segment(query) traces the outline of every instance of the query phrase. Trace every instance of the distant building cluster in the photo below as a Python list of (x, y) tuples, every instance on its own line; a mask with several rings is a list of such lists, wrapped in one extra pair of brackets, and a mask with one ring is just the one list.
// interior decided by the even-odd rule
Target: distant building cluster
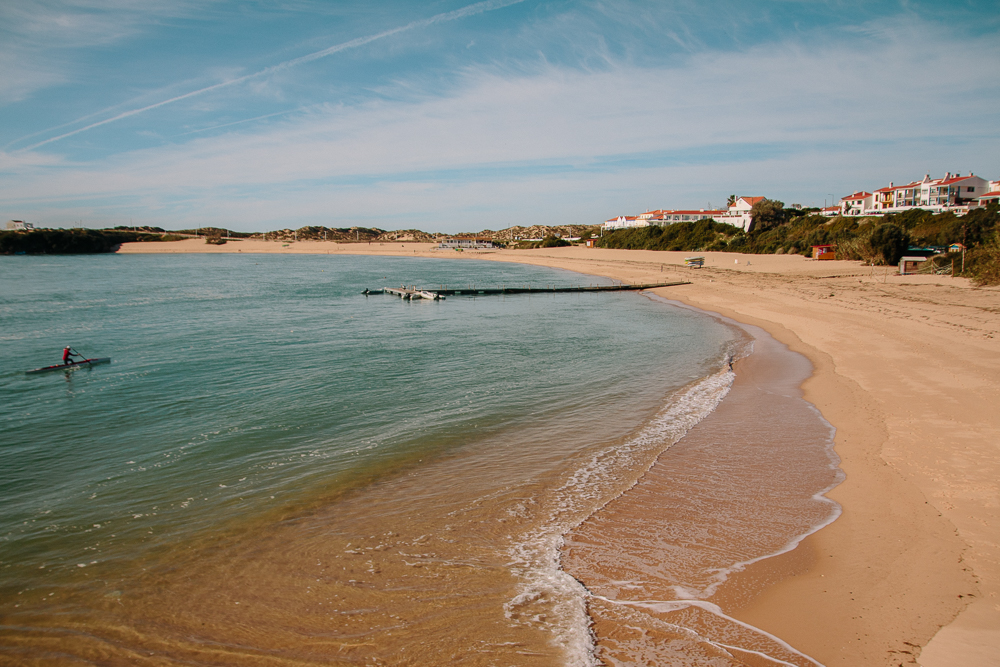
[(688, 222), (709, 218), (715, 221), (733, 225), (747, 231), (752, 221), (750, 213), (753, 205), (765, 197), (739, 197), (726, 209), (717, 210), (709, 209), (687, 210), (661, 210), (649, 211), (637, 216), (618, 216), (603, 223), (602, 228), (606, 230), (651, 226), (663, 226), (679, 222)]
[(6, 225), (6, 230), (34, 230), (34, 224), (18, 220), (9, 220)]
[(888, 186), (870, 192), (860, 191), (842, 198), (839, 206), (833, 213), (848, 216), (867, 216), (901, 212), (917, 208), (939, 213), (950, 211), (959, 215), (967, 213), (970, 209), (984, 206), (991, 201), (1000, 201), (1000, 181), (989, 181), (973, 174), (962, 176), (948, 172), (943, 178), (931, 179), (929, 173), (922, 180), (896, 186), (891, 181)]
[[(928, 174), (921, 180), (898, 186), (892, 183), (873, 192), (861, 191), (841, 198), (840, 204), (818, 209), (819, 214), (827, 216), (877, 216), (919, 208), (937, 213), (949, 211), (959, 215), (992, 202), (1000, 201), (1000, 181), (989, 181), (971, 173), (966, 176), (948, 173), (942, 178), (932, 180)], [(691, 222), (707, 218), (748, 231), (752, 223), (751, 212), (753, 205), (765, 197), (738, 197), (727, 209), (667, 210), (648, 211), (636, 216), (618, 216), (603, 223), (602, 229), (606, 231), (655, 225), (662, 226), (680, 222)], [(802, 208), (798, 204), (792, 208)]]

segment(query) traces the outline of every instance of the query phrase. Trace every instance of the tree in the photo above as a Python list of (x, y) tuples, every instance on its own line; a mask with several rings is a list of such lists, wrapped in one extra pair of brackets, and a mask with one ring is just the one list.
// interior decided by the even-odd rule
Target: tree
[(784, 203), (780, 201), (763, 198), (752, 205), (751, 212), (751, 223), (748, 231), (762, 231), (777, 226), (785, 220)]
[(893, 223), (883, 223), (873, 230), (870, 241), (871, 248), (876, 254), (881, 256), (886, 264), (893, 265), (898, 263), (909, 246), (910, 240), (908, 232)]
[(728, 197), (727, 202), (727, 206), (730, 207), (734, 205), (736, 201), (737, 198), (735, 194), (733, 194)]

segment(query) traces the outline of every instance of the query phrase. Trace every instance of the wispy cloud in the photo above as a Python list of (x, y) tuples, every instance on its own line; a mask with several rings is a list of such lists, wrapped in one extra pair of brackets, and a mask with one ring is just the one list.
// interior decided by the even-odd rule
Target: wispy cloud
[(356, 38), (300, 57), (294, 58), (249, 74), (224, 81), (134, 109), (123, 112), (116, 115), (30, 145), (20, 150), (29, 151), (83, 132), (168, 105), (252, 80), (266, 77), (275, 73), (315, 61), (347, 50), (357, 48), (405, 32), (441, 23), (460, 19), (518, 4), (526, 0), (486, 0), (453, 11), (441, 13), (425, 19), (416, 20), (401, 26), (370, 35)]
[(198, 7), (203, 12), (206, 3), (193, 0), (76, 0), (68, 2), (61, 0), (17, 0), (0, 3), (0, 88), (0, 104), (8, 104), (25, 100), (38, 91), (71, 80), (78, 64), (72, 53), (78, 50), (95, 47), (105, 47), (142, 32), (145, 27), (167, 18), (190, 17)]
[[(55, 225), (85, 218), (101, 225), (132, 217), (166, 227), (199, 223), (251, 229), (315, 223), (458, 231), (536, 222), (594, 222), (649, 206), (707, 207), (731, 193), (762, 194), (809, 205), (860, 187), (950, 170), (1000, 176), (1000, 133), (993, 123), (1000, 98), (999, 43), (993, 30), (976, 31), (903, 12), (884, 20), (817, 23), (744, 44), (704, 28), (710, 18), (695, 0), (671, 2), (669, 11), (647, 5), (634, 15), (627, 0), (587, 2), (584, 7), (535, 3), (477, 20), (457, 21), (515, 3), (496, 0), (413, 21), (411, 13), (389, 32), (371, 28), (371, 14), (330, 22), (339, 35), (368, 35), (351, 40), (292, 31), (273, 41), (282, 56), (258, 54), (253, 39), (240, 42), (241, 56), (229, 50), (196, 55), (168, 72), (171, 83), (151, 88), (165, 76), (148, 77), (145, 96), (38, 135), (31, 149), (0, 154), (0, 215)], [(183, 100), (168, 111), (149, 114), (139, 128), (130, 123), (58, 145), (54, 141)], [(255, 55), (277, 65), (213, 70), (221, 61), (250, 63)], [(789, 11), (811, 11), (828, 3), (788, 2)], [(303, 65), (352, 49), (351, 55), (313, 68)], [(719, 30), (739, 32), (730, 17)], [(125, 73), (146, 73), (142, 64)], [(358, 48), (382, 40), (377, 49)]]
[[(139, 200), (162, 215), (209, 221), (216, 215), (238, 228), (359, 220), (400, 227), (422, 224), (447, 231), (528, 222), (598, 220), (645, 205), (701, 206), (742, 188), (792, 201), (820, 201), (829, 193), (922, 174), (926, 170), (995, 170), (1000, 134), (990, 131), (1000, 78), (996, 73), (951, 82), (948, 96), (939, 95), (939, 82), (971, 61), (1000, 58), (1000, 48), (991, 38), (942, 37), (941, 27), (916, 21), (871, 41), (866, 35), (767, 44), (741, 52), (702, 54), (667, 69), (622, 64), (602, 72), (547, 66), (532, 74), (511, 75), (473, 67), (448, 96), (386, 96), (359, 105), (314, 106), (287, 120), (257, 128), (119, 155), (96, 164), (26, 172), (0, 186), (0, 199), (28, 206), (58, 196), (93, 206), (107, 198), (108, 214)], [(906, 80), (909, 84), (892, 94), (866, 95), (871, 80)], [(956, 104), (962, 109), (963, 124), (954, 124)], [(981, 128), (970, 143), (967, 127)], [(913, 77), (914, 63), (920, 63), (921, 77)]]

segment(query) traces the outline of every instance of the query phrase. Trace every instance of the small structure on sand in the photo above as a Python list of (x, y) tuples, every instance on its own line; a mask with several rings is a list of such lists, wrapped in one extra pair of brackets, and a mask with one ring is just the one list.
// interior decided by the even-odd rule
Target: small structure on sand
[(472, 249), (491, 249), (495, 247), (492, 239), (477, 237), (451, 237), (443, 240), (438, 247), (441, 249), (453, 249), (457, 250)]
[(928, 261), (929, 258), (925, 256), (905, 256), (900, 259), (899, 266), (899, 275), (905, 275), (917, 273), (924, 263)]
[(818, 260), (836, 260), (835, 245), (830, 244), (828, 245), (812, 245), (812, 258)]

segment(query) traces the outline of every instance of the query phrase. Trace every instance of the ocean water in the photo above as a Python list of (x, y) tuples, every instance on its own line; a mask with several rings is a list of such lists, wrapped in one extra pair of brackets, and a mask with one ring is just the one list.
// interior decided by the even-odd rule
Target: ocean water
[[(633, 293), (454, 298), (439, 302), (405, 302), (387, 295), (362, 296), (362, 289), (401, 285), (579, 285), (601, 280), (551, 269), (488, 262), (345, 256), (100, 256), (0, 258), (0, 662), (83, 664), (396, 664), (585, 665), (598, 661), (585, 588), (562, 568), (560, 550), (569, 531), (632, 487), (657, 457), (719, 405), (734, 379), (728, 361), (748, 351), (748, 335), (724, 321)], [(88, 356), (110, 356), (111, 365), (31, 376), (23, 371), (57, 362), (65, 344)]]

